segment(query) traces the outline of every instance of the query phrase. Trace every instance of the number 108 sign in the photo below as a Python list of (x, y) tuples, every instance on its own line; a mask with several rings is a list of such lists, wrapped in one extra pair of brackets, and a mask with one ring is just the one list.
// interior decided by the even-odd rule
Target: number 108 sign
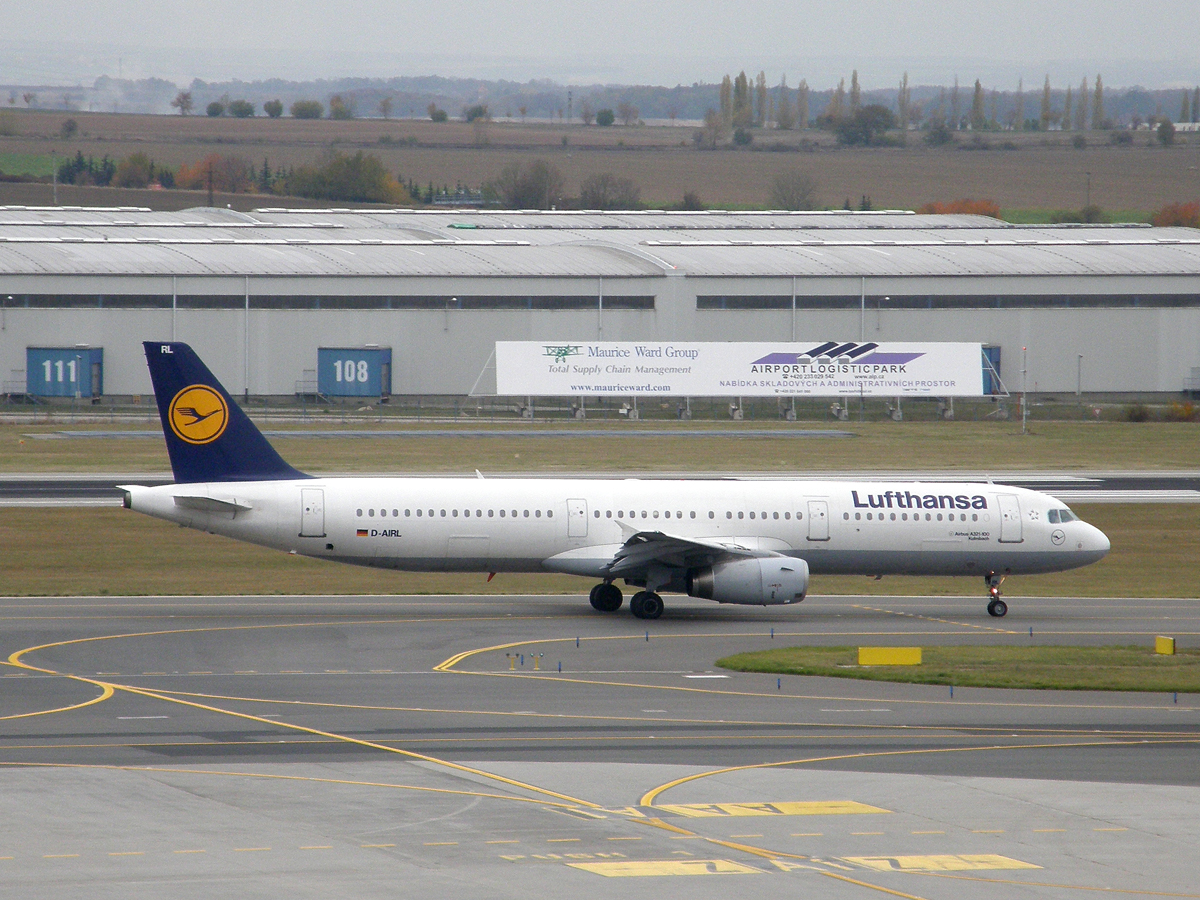
[(318, 348), (318, 391), (325, 396), (358, 397), (378, 397), (390, 395), (391, 389), (391, 348)]

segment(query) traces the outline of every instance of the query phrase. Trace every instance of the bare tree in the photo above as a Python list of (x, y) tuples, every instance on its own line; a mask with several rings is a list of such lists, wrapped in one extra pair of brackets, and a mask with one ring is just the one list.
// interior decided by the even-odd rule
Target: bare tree
[(37, 101), (37, 94), (33, 92), (26, 92), (22, 94), (22, 99), (26, 106), (27, 107), (33, 107)]
[(193, 99), (191, 91), (180, 91), (170, 105), (179, 110), (180, 115), (187, 116), (193, 108)]
[(806, 174), (796, 171), (780, 173), (773, 180), (771, 190), (771, 203), (774, 208), (788, 210), (805, 210), (815, 208), (816, 182)]
[(548, 209), (560, 203), (563, 195), (563, 179), (560, 171), (545, 160), (537, 159), (526, 165), (514, 162), (505, 167), (491, 186), (506, 207), (521, 209)]
[(581, 185), (580, 194), (580, 204), (582, 208), (603, 210), (616, 209), (637, 209), (640, 199), (640, 190), (631, 179), (614, 176), (610, 172), (589, 176)]
[(592, 104), (589, 99), (585, 99), (581, 102), (580, 109), (580, 116), (581, 120), (586, 127), (592, 125), (595, 120), (595, 111)]
[(623, 100), (618, 103), (616, 109), (617, 115), (625, 126), (630, 126), (637, 122), (639, 114), (639, 109), (627, 100)]
[(705, 113), (702, 127), (694, 132), (693, 139), (697, 146), (702, 149), (715, 149), (718, 143), (726, 132), (724, 118), (717, 110), (710, 108)]
[(389, 118), (393, 107), (393, 98), (389, 95), (388, 95), (381, 98), (378, 103), (378, 109), (382, 118), (386, 120)]

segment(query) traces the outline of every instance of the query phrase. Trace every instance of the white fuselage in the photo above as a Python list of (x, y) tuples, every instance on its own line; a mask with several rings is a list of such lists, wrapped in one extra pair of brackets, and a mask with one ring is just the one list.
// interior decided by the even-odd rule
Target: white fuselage
[(186, 526), (316, 558), (401, 570), (562, 572), (597, 578), (631, 534), (650, 532), (802, 558), (812, 573), (978, 575), (1061, 571), (1094, 562), (1108, 553), (1109, 541), (1099, 529), (1079, 520), (1051, 522), (1065, 504), (1035, 491), (988, 483), (588, 479), (346, 478), (126, 487), (129, 508)]

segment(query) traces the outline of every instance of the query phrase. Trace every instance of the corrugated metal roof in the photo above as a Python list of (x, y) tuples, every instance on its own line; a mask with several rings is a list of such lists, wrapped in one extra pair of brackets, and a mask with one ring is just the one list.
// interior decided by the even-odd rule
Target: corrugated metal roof
[(212, 207), (160, 214), (142, 209), (0, 207), (0, 275), (214, 275), (539, 277), (641, 277), (668, 273), (696, 276), (847, 276), (1200, 275), (1200, 233), (1193, 229), (1135, 226), (1017, 226), (978, 216), (937, 216), (895, 212), (633, 212), (418, 210), (257, 210), (249, 214)]

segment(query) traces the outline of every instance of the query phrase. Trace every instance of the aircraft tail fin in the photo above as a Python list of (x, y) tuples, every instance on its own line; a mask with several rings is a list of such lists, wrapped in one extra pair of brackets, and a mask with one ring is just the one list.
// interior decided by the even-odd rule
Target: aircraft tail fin
[(143, 342), (175, 481), (181, 483), (234, 481), (287, 480), (308, 477), (285, 462), (188, 344), (175, 342)]

